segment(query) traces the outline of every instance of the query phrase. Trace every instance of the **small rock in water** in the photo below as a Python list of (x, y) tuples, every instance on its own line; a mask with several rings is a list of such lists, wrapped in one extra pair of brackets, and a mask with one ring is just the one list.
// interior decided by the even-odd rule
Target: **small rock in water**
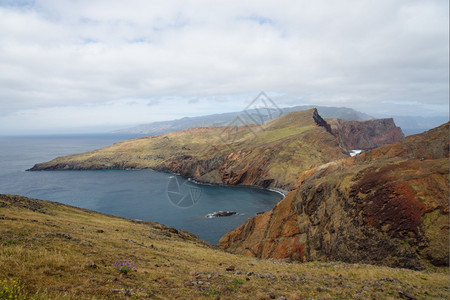
[(218, 211), (206, 215), (207, 218), (222, 217), (229, 216), (237, 214), (237, 212), (231, 211)]

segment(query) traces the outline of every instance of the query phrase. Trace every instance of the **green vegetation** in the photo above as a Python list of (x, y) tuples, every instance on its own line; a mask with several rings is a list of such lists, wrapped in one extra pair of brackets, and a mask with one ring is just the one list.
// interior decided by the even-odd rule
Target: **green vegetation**
[(274, 142), (278, 140), (285, 139), (285, 138), (301, 134), (306, 131), (314, 129), (314, 125), (306, 125), (308, 126), (299, 127), (295, 126), (291, 127), (284, 127), (286, 128), (281, 127), (272, 129), (270, 128), (264, 131), (258, 136), (257, 141), (261, 143), (265, 143), (265, 144)]
[(7, 279), (3, 280), (0, 280), (0, 299), (25, 299), (26, 294), (24, 292), (23, 284), (14, 279)]
[(450, 241), (450, 236), (442, 234), (442, 228), (448, 228), (449, 225), (448, 220), (448, 215), (444, 215), (440, 214), (438, 210), (436, 210), (424, 215), (423, 222), (423, 228), (425, 235), (429, 240), (429, 247), (421, 252), (423, 256), (444, 257), (448, 256), (448, 249)]

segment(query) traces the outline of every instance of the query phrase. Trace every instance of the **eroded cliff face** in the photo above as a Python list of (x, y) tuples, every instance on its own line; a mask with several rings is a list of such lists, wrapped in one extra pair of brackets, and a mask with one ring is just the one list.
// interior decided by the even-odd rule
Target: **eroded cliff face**
[(336, 260), (348, 262), (358, 262), (419, 269), (430, 264), (448, 266), (449, 240), (449, 191), (448, 187), (449, 177), (448, 163), (449, 153), (449, 123), (421, 135), (411, 136), (396, 143), (367, 152), (362, 155), (329, 163), (302, 173), (297, 182), (297, 189), (288, 194), (274, 209), (264, 214), (251, 218), (239, 227), (223, 236), (218, 246), (233, 252), (264, 258), (288, 258), (301, 261), (322, 260)]
[(31, 170), (100, 169), (151, 168), (157, 170), (174, 172), (203, 182), (222, 183), (233, 185), (243, 184), (279, 188), (290, 190), (297, 174), (314, 166), (347, 156), (347, 149), (342, 148), (326, 122), (320, 117), (315, 109), (291, 113), (262, 126), (256, 125), (237, 127), (215, 127), (190, 129), (165, 135), (142, 138), (121, 142), (112, 146), (86, 153), (57, 158), (49, 162), (35, 165)]
[(400, 127), (396, 126), (392, 118), (386, 119), (377, 119), (360, 122), (356, 121), (346, 121), (338, 119), (328, 119), (327, 121), (331, 128), (332, 133), (338, 138), (343, 147), (350, 149), (371, 149), (393, 143), (405, 137)]

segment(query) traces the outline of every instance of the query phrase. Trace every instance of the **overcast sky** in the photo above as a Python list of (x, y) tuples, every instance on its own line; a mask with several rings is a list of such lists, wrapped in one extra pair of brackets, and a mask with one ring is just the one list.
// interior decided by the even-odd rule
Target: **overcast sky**
[(342, 1), (233, 1), (70, 0), (0, 0), (0, 134), (98, 131), (122, 128), (137, 124), (183, 117), (242, 110), (253, 97), (263, 90), (281, 107), (308, 104), (350, 107), (369, 114), (406, 115), (447, 115), (449, 108), (449, 4), (448, 0), (424, 1), (404, 0)]

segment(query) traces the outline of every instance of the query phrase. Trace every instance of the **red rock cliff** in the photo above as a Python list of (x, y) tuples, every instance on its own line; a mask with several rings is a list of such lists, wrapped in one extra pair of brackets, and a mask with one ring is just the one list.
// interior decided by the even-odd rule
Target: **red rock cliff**
[(393, 143), (405, 137), (400, 127), (396, 126), (392, 118), (387, 119), (377, 119), (360, 122), (356, 121), (346, 121), (338, 119), (328, 119), (327, 121), (331, 128), (333, 134), (338, 137), (343, 147), (350, 149), (371, 149)]
[(350, 262), (360, 262), (418, 269), (431, 264), (448, 266), (449, 240), (449, 171), (448, 167), (449, 149), (449, 123), (420, 135), (411, 136), (396, 143), (367, 152), (362, 155), (329, 163), (302, 173), (297, 184), (298, 188), (290, 193), (269, 212), (250, 219), (239, 227), (223, 236), (219, 242), (219, 246), (230, 251), (263, 258), (288, 258), (301, 261), (320, 260), (336, 260)]

